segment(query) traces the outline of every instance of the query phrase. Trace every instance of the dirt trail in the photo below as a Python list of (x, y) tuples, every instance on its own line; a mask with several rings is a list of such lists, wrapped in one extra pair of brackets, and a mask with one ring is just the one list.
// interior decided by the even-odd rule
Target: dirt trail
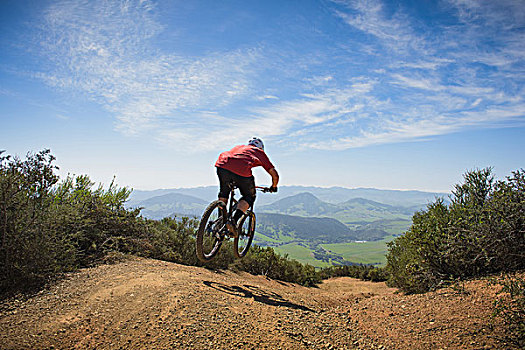
[(112, 265), (105, 265), (71, 274), (63, 281), (25, 301), (12, 300), (0, 309), (0, 348), (5, 349), (300, 349), (460, 349), (506, 348), (497, 338), (500, 329), (488, 329), (491, 302), (495, 291), (482, 282), (468, 283), (462, 293), (446, 290), (421, 296), (403, 296), (381, 283), (370, 283), (347, 278), (337, 278), (326, 281), (318, 288), (308, 288), (241, 273), (209, 271), (205, 269), (146, 259), (135, 259)]

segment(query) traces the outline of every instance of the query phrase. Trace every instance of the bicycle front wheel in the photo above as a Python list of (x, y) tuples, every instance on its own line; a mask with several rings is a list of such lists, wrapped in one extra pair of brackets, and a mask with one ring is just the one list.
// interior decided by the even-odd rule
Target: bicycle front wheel
[(226, 219), (226, 208), (224, 203), (220, 200), (216, 200), (209, 205), (205, 210), (202, 216), (197, 233), (196, 242), (196, 253), (199, 260), (203, 262), (207, 262), (214, 258), (222, 244), (224, 238), (224, 234)]
[(253, 240), (255, 231), (256, 218), (253, 212), (249, 211), (241, 220), (239, 223), (239, 234), (235, 237), (234, 242), (234, 253), (236, 257), (241, 258), (246, 255)]

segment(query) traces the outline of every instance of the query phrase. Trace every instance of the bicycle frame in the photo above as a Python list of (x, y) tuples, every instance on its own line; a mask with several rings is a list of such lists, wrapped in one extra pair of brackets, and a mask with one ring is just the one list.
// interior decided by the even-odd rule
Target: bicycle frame
[(231, 217), (233, 213), (234, 209), (238, 203), (238, 202), (235, 198), (235, 189), (237, 188), (235, 184), (230, 184), (230, 190), (229, 203), (228, 214), (228, 218), (232, 218)]
[[(231, 219), (238, 203), (238, 202), (235, 198), (235, 190), (239, 188), (237, 186), (234, 182), (229, 184), (230, 189), (229, 202), (227, 214), (227, 219)], [(246, 215), (253, 210), (253, 206), (250, 206), (245, 214)], [(264, 187), (260, 187), (256, 186), (256, 189), (260, 189), (263, 191)]]
[[(221, 200), (216, 200), (210, 203), (204, 212), (198, 227), (196, 241), (196, 252), (198, 259), (205, 263), (211, 260), (218, 252), (223, 241), (230, 238), (234, 238), (234, 254), (239, 258), (244, 257), (250, 246), (254, 236), (255, 225), (256, 219), (253, 210), (253, 205), (249, 207), (245, 214), (239, 221), (242, 230), (243, 225), (248, 218), (249, 227), (244, 231), (240, 232), (235, 223), (235, 227), (231, 225), (234, 212), (237, 206), (238, 202), (235, 198), (235, 189), (238, 188), (233, 181), (229, 184), (230, 192), (227, 199), (230, 203), (225, 203)], [(219, 211), (219, 217), (209, 220), (217, 208)], [(255, 188), (263, 192), (269, 192), (269, 188), (259, 187)], [(211, 244), (205, 243), (205, 239), (212, 239)], [(218, 221), (222, 216), (226, 221)]]

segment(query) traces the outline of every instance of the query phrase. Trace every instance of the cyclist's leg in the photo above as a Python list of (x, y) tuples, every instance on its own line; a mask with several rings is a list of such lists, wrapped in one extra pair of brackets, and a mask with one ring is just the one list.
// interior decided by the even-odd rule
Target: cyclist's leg
[(218, 199), (227, 204), (230, 191), (229, 183), (233, 180), (234, 180), (234, 176), (235, 174), (225, 169), (217, 167), (217, 174), (219, 179), (220, 187), (218, 197)]
[(242, 197), (239, 201), (237, 208), (243, 213), (237, 214), (237, 216), (244, 214), (254, 204), (256, 197), (256, 191), (254, 177), (253, 176), (249, 177), (239, 177), (241, 178), (236, 180), (241, 193)]
[(236, 207), (244, 213), (250, 208), (250, 205), (246, 200), (242, 199), (239, 202), (238, 207)]

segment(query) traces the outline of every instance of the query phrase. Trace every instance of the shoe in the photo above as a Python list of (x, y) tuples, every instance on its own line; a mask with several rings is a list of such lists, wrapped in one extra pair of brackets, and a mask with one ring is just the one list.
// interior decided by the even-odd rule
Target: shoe
[(233, 221), (229, 220), (228, 220), (226, 224), (227, 227), (229, 231), (232, 235), (234, 237), (236, 237), (238, 234), (238, 230), (237, 226)]

